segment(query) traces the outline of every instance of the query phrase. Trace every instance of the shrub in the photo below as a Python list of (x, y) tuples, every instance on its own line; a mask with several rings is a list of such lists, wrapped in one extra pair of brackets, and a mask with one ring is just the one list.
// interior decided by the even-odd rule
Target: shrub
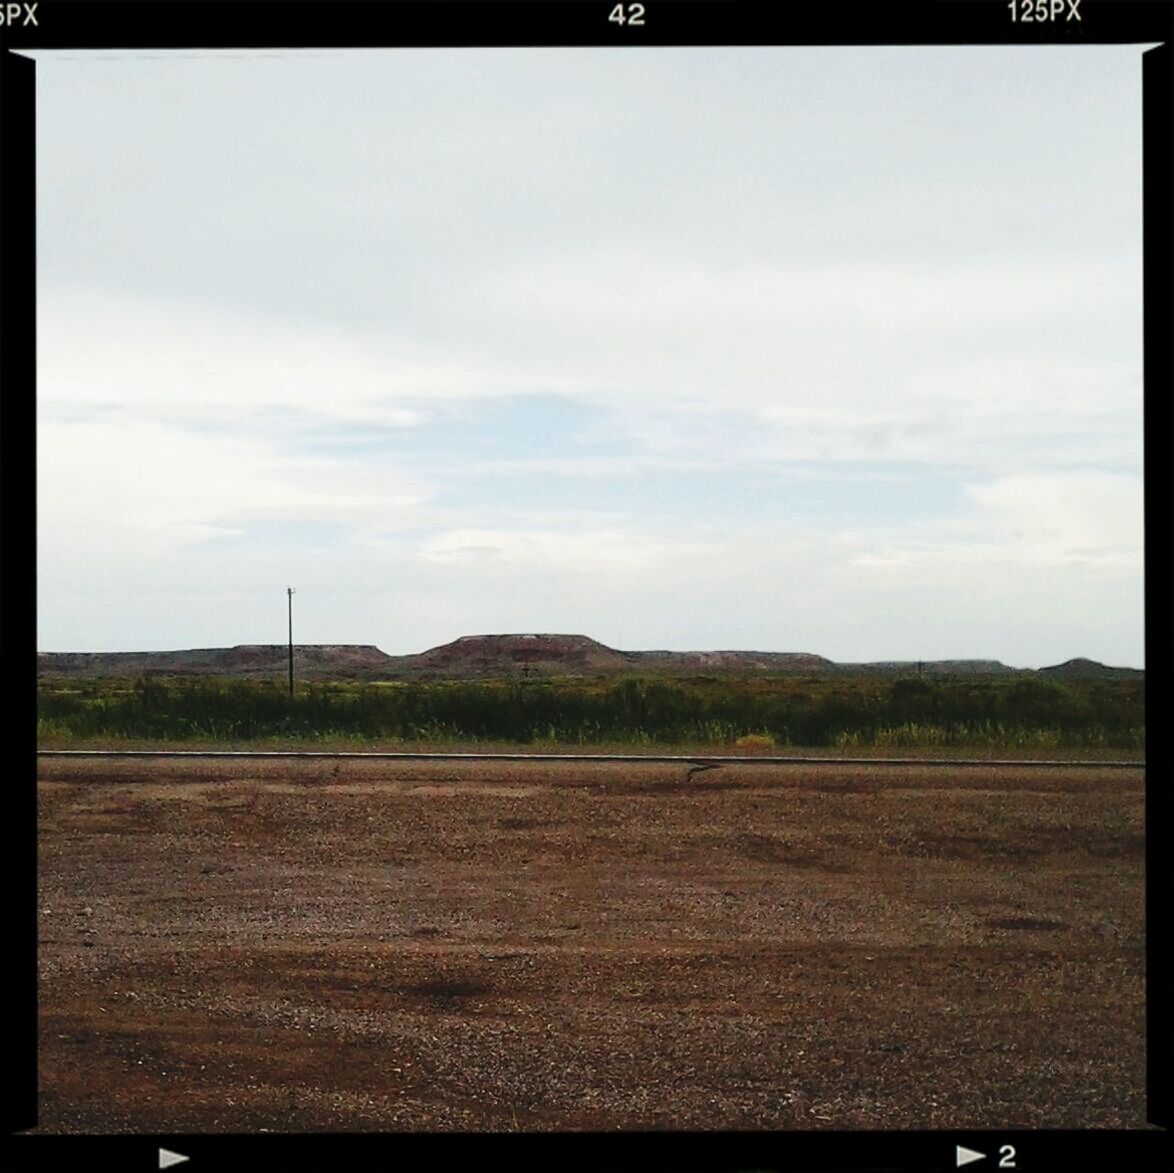
[(735, 745), (741, 748), (763, 749), (776, 747), (775, 737), (769, 733), (761, 732), (742, 735), (736, 739)]
[(299, 683), (292, 699), (281, 681), (183, 679), (39, 681), (38, 734), (41, 738), (246, 741), (269, 738), (316, 740), (324, 737), (533, 744), (730, 745), (759, 750), (773, 747), (959, 745), (1013, 748), (1094, 747), (1142, 749), (1145, 743), (1144, 680), (1051, 683), (1033, 678), (883, 681), (834, 675), (825, 678), (767, 677), (665, 681), (642, 678), (351, 683)]

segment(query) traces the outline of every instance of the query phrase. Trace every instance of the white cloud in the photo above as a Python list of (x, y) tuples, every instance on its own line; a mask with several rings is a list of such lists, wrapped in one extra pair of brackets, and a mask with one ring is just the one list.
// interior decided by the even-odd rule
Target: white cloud
[(1042, 262), (990, 257), (952, 265), (823, 262), (724, 264), (630, 252), (569, 252), (471, 274), (436, 316), (452, 315), (446, 337), (472, 364), (510, 352), (523, 364), (520, 382), (591, 399), (615, 412), (618, 428), (652, 452), (699, 456), (735, 413), (745, 417), (741, 435), (728, 435), (730, 458), (860, 460), (883, 458), (991, 467), (1008, 461), (1075, 464), (1104, 459), (1135, 463), (1139, 455), (1140, 381), (1134, 356), (1140, 352), (1140, 303), (1131, 266), (1075, 257)]
[(619, 335), (635, 339), (668, 331), (693, 343), (727, 339), (732, 345), (751, 334), (774, 333), (793, 338), (829, 332), (870, 341), (909, 337), (924, 340), (1011, 331), (1021, 333), (1102, 321), (1104, 310), (1128, 310), (1137, 274), (1129, 262), (1075, 257), (1043, 262), (1012, 257), (976, 258), (951, 264), (829, 260), (793, 262), (699, 261), (630, 250), (610, 252), (596, 248), (582, 254), (572, 249), (476, 274), (458, 292), (458, 304), (491, 305), (516, 319), (568, 334), (590, 334), (603, 344)]
[(694, 541), (669, 542), (632, 529), (587, 530), (522, 528), (510, 529), (463, 528), (441, 532), (423, 542), (420, 548), (420, 557), (428, 562), (474, 564), (483, 567), (514, 572), (533, 571), (552, 576), (571, 576), (613, 574), (626, 582), (634, 572), (648, 572), (667, 559), (705, 555), (708, 549)]
[(267, 419), (271, 427), (337, 424), (409, 429), (429, 418), (418, 402), (432, 397), (471, 396), (508, 389), (509, 375), (435, 354), (421, 355), (418, 346), (392, 333), (378, 341), (355, 331), (273, 320), (263, 315), (241, 316), (224, 309), (179, 299), (151, 299), (109, 291), (55, 288), (44, 291), (39, 299), (39, 398), (43, 414), (73, 417), (123, 415), (240, 429)]
[(70, 545), (108, 547), (114, 533), (126, 554), (150, 549), (163, 550), (241, 531), (248, 523), (284, 520), (371, 524), (374, 517), (389, 525), (423, 501), (420, 489), (391, 469), (370, 470), (316, 456), (286, 457), (254, 434), (200, 433), (149, 421), (42, 420), (38, 429), (38, 521), (43, 551), (53, 549), (67, 532)]
[(1031, 568), (1052, 571), (1057, 584), (1070, 583), (1072, 574), (1138, 578), (1144, 558), (1143, 487), (1140, 478), (1096, 472), (1012, 475), (964, 487), (973, 506), (969, 514), (943, 522), (922, 523), (856, 535), (860, 548), (851, 563), (866, 570), (909, 578), (933, 572), (953, 578), (975, 576), (981, 579)]
[(1022, 554), (1031, 554), (1042, 562), (1057, 565), (1081, 563), (1094, 567), (1140, 569), (1144, 545), (1143, 508), (1143, 485), (1140, 478), (1096, 472), (1049, 475), (1025, 474), (1004, 477), (985, 485), (971, 486), (967, 492), (982, 512), (987, 529)]

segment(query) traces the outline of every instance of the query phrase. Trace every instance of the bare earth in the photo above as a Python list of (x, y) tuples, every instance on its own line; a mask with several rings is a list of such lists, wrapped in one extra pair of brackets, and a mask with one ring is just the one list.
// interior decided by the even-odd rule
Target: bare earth
[(45, 760), (40, 767), (41, 1132), (88, 1132), (1142, 1127), (1144, 1123), (1143, 770), (837, 766), (721, 768), (687, 778), (679, 765)]

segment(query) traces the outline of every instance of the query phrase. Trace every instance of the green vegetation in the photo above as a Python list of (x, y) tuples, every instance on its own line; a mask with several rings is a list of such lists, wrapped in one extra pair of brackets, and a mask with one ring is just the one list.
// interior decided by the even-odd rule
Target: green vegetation
[(266, 739), (593, 746), (736, 746), (767, 753), (773, 747), (885, 747), (966, 746), (1017, 749), (1089, 748), (1144, 749), (1144, 681), (1128, 680), (1054, 682), (1031, 676), (885, 679), (854, 677), (697, 678), (670, 682), (648, 678), (406, 683), (300, 683), (292, 700), (283, 684), (213, 678), (67, 681), (41, 680), (38, 687), (38, 735), (42, 743), (63, 744), (110, 739), (228, 743)]

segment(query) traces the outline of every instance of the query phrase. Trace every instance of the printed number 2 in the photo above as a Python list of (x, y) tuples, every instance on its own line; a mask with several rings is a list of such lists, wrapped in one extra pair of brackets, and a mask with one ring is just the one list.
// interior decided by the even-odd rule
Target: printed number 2
[(634, 26), (644, 26), (645, 6), (639, 2), (626, 5), (622, 4), (616, 4), (609, 15), (608, 20), (621, 25), (628, 24)]
[(1001, 1158), (998, 1168), (1016, 1168), (1015, 1160), (1016, 1152), (1014, 1146), (1008, 1145), (1002, 1145), (999, 1150)]

